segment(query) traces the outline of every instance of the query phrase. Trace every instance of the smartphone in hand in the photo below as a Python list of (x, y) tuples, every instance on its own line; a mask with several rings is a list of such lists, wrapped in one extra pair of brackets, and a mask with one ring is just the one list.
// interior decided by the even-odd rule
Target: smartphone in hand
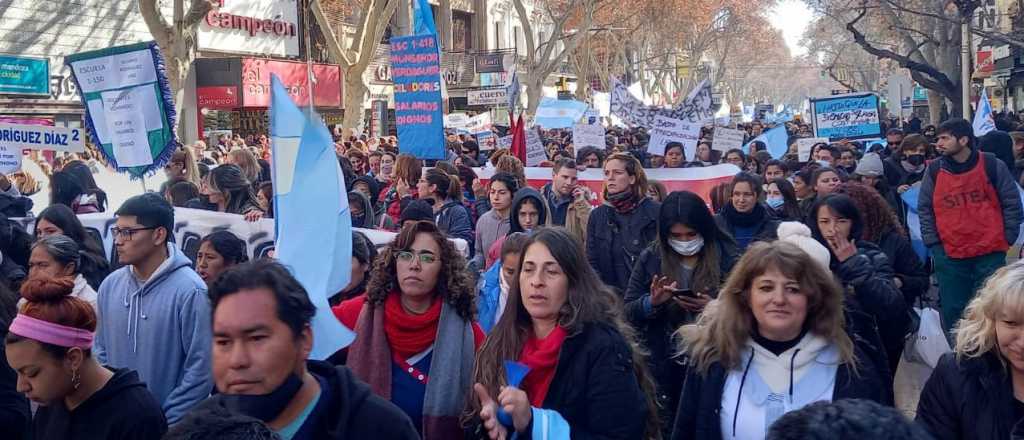
[(698, 296), (696, 292), (691, 289), (669, 289), (672, 293), (673, 296), (678, 297), (684, 297), (695, 298)]

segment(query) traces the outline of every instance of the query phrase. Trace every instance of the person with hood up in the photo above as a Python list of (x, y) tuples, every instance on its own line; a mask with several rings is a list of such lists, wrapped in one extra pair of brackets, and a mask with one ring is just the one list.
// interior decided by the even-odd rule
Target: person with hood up
[(458, 178), (450, 175), (436, 168), (425, 171), (417, 184), (417, 192), (420, 199), (425, 200), (432, 204), (434, 215), (434, 222), (442, 232), (450, 238), (459, 238), (465, 240), (471, 255), (474, 248), (474, 237), (472, 220), (468, 211), (454, 195), (458, 195), (462, 191)]
[[(18, 376), (18, 389), (39, 405), (32, 422), (34, 439), (42, 440), (79, 438), (90, 439), (140, 440), (160, 438), (167, 429), (167, 422), (159, 403), (136, 372), (126, 368), (105, 367), (91, 350), (98, 319), (92, 306), (71, 294), (75, 284), (70, 277), (28, 279), (22, 287), (21, 294), (26, 301), (11, 324), (5, 339), (6, 358)], [(9, 434), (12, 426), (4, 426), (5, 435)]]
[[(754, 243), (743, 255), (719, 291), (718, 299), (708, 307), (695, 323), (683, 326), (679, 331), (679, 349), (684, 352), (685, 373), (672, 435), (673, 440), (763, 439), (773, 422), (785, 414), (817, 401), (834, 401), (851, 398), (864, 399), (891, 405), (892, 393), (886, 366), (877, 360), (878, 348), (848, 329), (844, 312), (843, 291), (827, 268), (827, 260), (821, 261), (790, 241), (780, 240), (773, 243)], [(813, 246), (821, 246), (806, 237)]]
[(313, 345), (311, 322), (316, 310), (303, 287), (280, 263), (266, 259), (241, 264), (226, 271), (210, 288), (213, 333), (212, 372), (218, 393), (203, 402), (168, 434), (175, 439), (179, 430), (192, 429), (199, 419), (213, 413), (224, 413), (258, 419), (283, 439), (300, 440), (383, 439), (410, 440), (419, 438), (408, 417), (392, 404), (377, 396), (345, 366), (335, 366), (323, 361), (307, 360)]
[(352, 221), (351, 223), (352, 227), (357, 228), (373, 229), (377, 227), (377, 221), (371, 200), (363, 193), (354, 189), (347, 194), (350, 213)]
[(1013, 150), (1013, 139), (1009, 134), (1003, 131), (993, 130), (978, 138), (978, 144), (980, 152), (986, 152), (992, 154), (1006, 165), (1008, 170), (1015, 170), (1015, 162)]
[(659, 204), (646, 196), (647, 184), (646, 175), (639, 161), (629, 154), (614, 154), (606, 160), (604, 167), (605, 187), (603, 196), (604, 204), (592, 211), (587, 225), (586, 252), (589, 262), (605, 283), (622, 293), (626, 290), (635, 260), (648, 245), (656, 239)]
[(638, 333), (650, 353), (647, 359), (648, 365), (656, 384), (656, 393), (664, 434), (670, 432), (682, 379), (674, 353), (673, 334), (681, 325), (693, 322), (709, 301), (718, 295), (718, 290), (738, 257), (736, 244), (728, 234), (720, 229), (703, 199), (689, 191), (678, 191), (668, 195), (659, 210), (657, 241), (651, 244), (641, 253), (633, 270), (625, 296), (625, 308), (626, 316)]
[(376, 249), (372, 241), (364, 234), (358, 231), (352, 231), (352, 247), (351, 274), (349, 283), (338, 293), (328, 298), (329, 304), (333, 307), (344, 301), (361, 295), (365, 293), (367, 283), (377, 255)]
[(854, 309), (870, 315), (878, 329), (889, 365), (888, 371), (894, 374), (904, 347), (907, 334), (912, 330), (911, 306), (895, 283), (896, 275), (886, 254), (875, 244), (863, 239), (864, 223), (863, 215), (850, 197), (844, 194), (831, 194), (821, 199), (814, 205), (809, 223), (813, 237), (830, 251), (830, 268), (843, 286), (852, 290), (853, 294), (847, 296), (847, 301)]
[(487, 251), (486, 263), (488, 268), (497, 261), (504, 242), (508, 236), (517, 233), (525, 233), (529, 236), (535, 229), (551, 224), (546, 205), (543, 201), (543, 196), (536, 190), (528, 186), (519, 188), (512, 201), (509, 230), (507, 235), (495, 241)]
[(213, 385), (210, 375), (210, 312), (205, 283), (193, 269), (191, 260), (170, 240), (174, 225), (174, 210), (164, 198), (153, 192), (129, 198), (116, 212), (116, 222), (110, 233), (114, 236), (115, 254), (122, 267), (109, 275), (100, 286), (97, 307), (99, 318), (93, 350), (98, 362), (114, 368), (130, 368), (136, 371), (162, 406), (169, 423), (174, 424), (192, 407), (208, 396)]
[(734, 176), (730, 186), (731, 190), (731, 197), (719, 214), (715, 215), (715, 221), (721, 229), (727, 232), (735, 239), (740, 254), (754, 241), (769, 241), (775, 239), (775, 234), (778, 224), (773, 218), (769, 210), (760, 202), (763, 192), (763, 186), (759, 176), (746, 172), (742, 172)]

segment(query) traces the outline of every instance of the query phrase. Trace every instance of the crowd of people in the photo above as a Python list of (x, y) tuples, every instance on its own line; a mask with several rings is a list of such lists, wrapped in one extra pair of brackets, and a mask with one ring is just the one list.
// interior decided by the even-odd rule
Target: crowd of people
[[(174, 241), (176, 206), (243, 216), (250, 221), (273, 217), (272, 153), (266, 135), (248, 140), (227, 136), (181, 148), (169, 158), (166, 185), (112, 207), (91, 176), (103, 159), (96, 154), (47, 162), (51, 202), (26, 230), (8, 218), (30, 216), (32, 205), (24, 198), (40, 185), (25, 174), (0, 177), (0, 327), (6, 349), (0, 355), (0, 425), (11, 439), (109, 438), (454, 439), (568, 438), (634, 439), (1001, 439), (1024, 434), (1024, 262), (1007, 263), (1007, 251), (1017, 241), (1024, 211), (1021, 204), (1024, 134), (1001, 117), (1001, 129), (976, 139), (968, 121), (954, 118), (936, 126), (886, 127), (883, 143), (844, 141), (816, 144), (802, 161), (795, 142), (812, 131), (798, 120), (785, 123), (791, 151), (774, 159), (762, 142), (723, 152), (714, 148), (713, 130), (705, 130), (692, 158), (681, 143), (669, 143), (663, 156), (645, 152), (650, 136), (642, 129), (608, 128), (605, 148), (575, 148), (570, 130), (544, 131), (549, 177), (542, 186), (528, 180), (522, 160), (507, 150), (483, 151), (470, 135), (449, 133), (447, 161), (422, 161), (401, 152), (396, 138), (337, 133), (336, 150), (353, 222), (351, 277), (344, 289), (327, 295), (334, 318), (357, 334), (353, 342), (324, 361), (312, 359), (314, 302), (288, 269), (271, 258), (252, 259), (245, 239), (223, 229), (202, 238), (192, 259)], [(895, 410), (894, 379), (921, 320), (914, 308), (937, 300), (953, 349), (938, 361), (911, 416)], [(647, 177), (648, 169), (706, 167), (729, 163), (736, 175), (707, 194), (673, 190)], [(112, 258), (76, 215), (114, 210)], [(601, 192), (579, 183), (579, 172), (590, 168), (604, 171)], [(917, 223), (908, 224), (903, 193), (918, 190)], [(393, 231), (391, 242), (374, 244), (364, 230)], [(750, 141), (769, 128), (757, 121), (743, 126)], [(918, 232), (929, 257), (922, 258), (911, 243)]]

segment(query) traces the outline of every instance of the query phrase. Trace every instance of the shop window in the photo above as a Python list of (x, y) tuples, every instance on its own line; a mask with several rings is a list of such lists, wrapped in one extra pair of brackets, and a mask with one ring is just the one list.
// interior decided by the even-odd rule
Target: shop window
[(472, 30), (472, 15), (470, 14), (458, 11), (453, 11), (453, 22), (452, 26), (453, 34), (453, 39), (452, 50), (456, 52), (465, 52), (473, 49)]

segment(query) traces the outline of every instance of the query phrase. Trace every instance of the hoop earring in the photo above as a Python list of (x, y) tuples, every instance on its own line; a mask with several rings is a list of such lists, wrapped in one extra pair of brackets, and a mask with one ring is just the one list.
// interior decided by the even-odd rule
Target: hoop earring
[(72, 378), (71, 378), (73, 389), (76, 390), (81, 386), (81, 377), (76, 368), (72, 373)]

